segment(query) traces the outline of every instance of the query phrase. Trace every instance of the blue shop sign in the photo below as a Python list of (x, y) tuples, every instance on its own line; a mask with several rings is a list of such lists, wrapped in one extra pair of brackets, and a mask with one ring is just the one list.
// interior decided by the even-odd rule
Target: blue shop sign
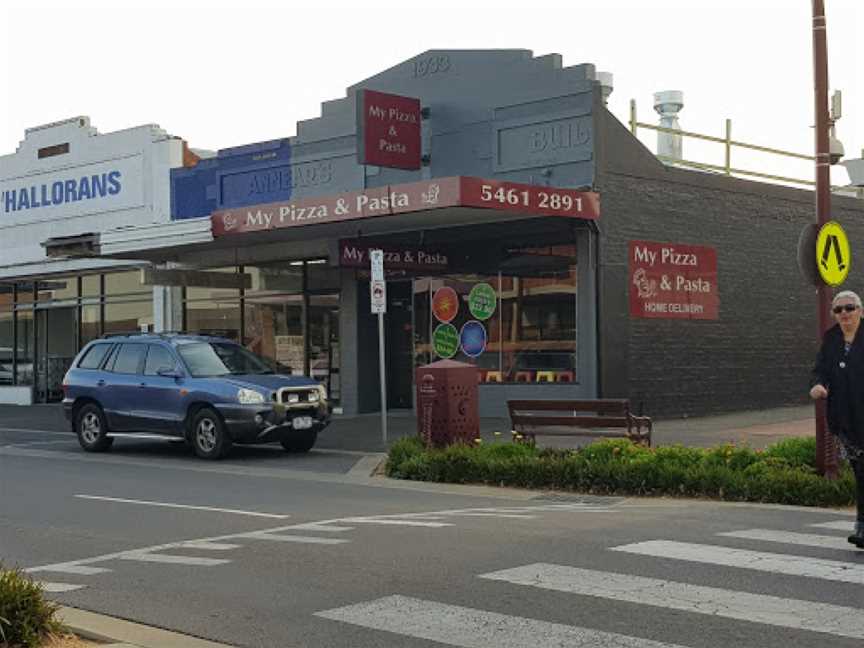
[(14, 188), (0, 191), (0, 206), (5, 214), (43, 207), (54, 206), (117, 195), (122, 191), (121, 173), (118, 169), (108, 172)]

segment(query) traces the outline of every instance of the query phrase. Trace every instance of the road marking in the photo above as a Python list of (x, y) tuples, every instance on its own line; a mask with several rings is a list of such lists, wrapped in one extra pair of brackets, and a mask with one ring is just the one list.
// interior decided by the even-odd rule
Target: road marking
[(72, 437), (74, 441), (74, 433), (70, 431), (68, 432), (47, 431), (30, 429), (14, 428), (0, 428), (0, 432), (10, 432), (30, 434), (51, 435), (60, 435)]
[(850, 544), (843, 538), (836, 536), (830, 536), (764, 529), (751, 529), (745, 530), (719, 533), (717, 536), (737, 538), (794, 545), (845, 550), (851, 549)]
[(24, 571), (28, 573), (33, 573), (43, 571), (81, 575), (94, 575), (111, 571), (110, 569), (95, 567), (89, 567), (69, 562), (71, 563), (62, 563), (49, 566), (26, 569)]
[(854, 532), (855, 522), (854, 520), (841, 520), (838, 521), (814, 524), (808, 526), (819, 528), (830, 529), (845, 531), (850, 533)]
[(361, 524), (373, 524), (399, 526), (424, 527), (436, 528), (453, 526), (453, 523), (435, 522), (427, 522), (415, 520), (408, 520), (389, 518), (365, 517), (357, 517), (355, 518), (341, 518), (339, 521), (343, 522)]
[(291, 530), (300, 530), (322, 532), (345, 532), (353, 530), (355, 527), (340, 526), (319, 522), (313, 522), (309, 523), (305, 523), (291, 526)]
[(289, 542), (305, 544), (317, 544), (332, 545), (343, 544), (351, 541), (339, 538), (326, 538), (310, 536), (286, 535), (277, 533), (259, 532), (252, 532), (239, 537), (282, 542)]
[(562, 648), (595, 648), (600, 645), (606, 648), (682, 648), (676, 645), (585, 628), (502, 614), (398, 595), (394, 595), (367, 602), (319, 612), (315, 616), (368, 628), (465, 648)]
[(670, 541), (650, 541), (614, 547), (610, 550), (662, 558), (667, 558), (692, 562), (725, 566), (788, 575), (822, 579), (832, 581), (864, 584), (864, 564), (814, 558), (810, 557), (751, 551), (718, 546)]
[(643, 577), (583, 569), (553, 564), (538, 563), (521, 567), (484, 574), (481, 578), (550, 590), (701, 614), (854, 638), (864, 638), (864, 620), (861, 609), (696, 585)]
[(525, 514), (509, 513), (501, 513), (483, 512), (477, 511), (479, 512), (455, 512), (448, 514), (452, 516), (471, 517), (487, 517), (511, 519), (536, 519), (538, 516)]
[(80, 585), (55, 582), (35, 581), (41, 586), (45, 592), (54, 593), (60, 593), (72, 591), (84, 588), (84, 585)]
[(184, 543), (178, 546), (183, 549), (222, 551), (226, 551), (240, 548), (242, 545), (224, 543), (220, 543), (201, 541), (193, 541)]
[(286, 519), (291, 515), (266, 513), (222, 508), (161, 502), (99, 496), (76, 494), (75, 497), (83, 499), (105, 501), (171, 508), (199, 510), (214, 512), (261, 517), (275, 519)]
[(177, 564), (197, 566), (214, 566), (228, 563), (232, 561), (225, 559), (219, 559), (163, 554), (159, 554), (142, 551), (133, 551), (131, 552), (126, 552), (118, 556), (119, 559), (142, 562), (148, 562), (170, 564)]

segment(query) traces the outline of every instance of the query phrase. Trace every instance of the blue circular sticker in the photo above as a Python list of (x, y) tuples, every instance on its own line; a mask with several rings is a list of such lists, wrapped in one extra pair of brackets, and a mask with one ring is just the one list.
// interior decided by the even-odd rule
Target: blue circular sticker
[(480, 321), (472, 320), (465, 323), (462, 328), (460, 334), (460, 341), (462, 349), (466, 356), (472, 357), (476, 357), (480, 355), (485, 351), (487, 342), (487, 333), (484, 326)]

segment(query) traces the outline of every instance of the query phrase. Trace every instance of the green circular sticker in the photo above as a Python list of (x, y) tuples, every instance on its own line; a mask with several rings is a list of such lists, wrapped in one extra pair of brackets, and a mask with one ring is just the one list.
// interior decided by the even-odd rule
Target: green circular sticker
[(469, 295), (468, 303), (471, 314), (478, 320), (487, 320), (493, 315), (496, 309), (497, 301), (497, 296), (493, 287), (487, 283), (479, 283), (472, 288)]
[(457, 353), (459, 346), (459, 335), (457, 330), (453, 325), (449, 324), (441, 324), (435, 328), (432, 338), (433, 349), (437, 356), (444, 359), (452, 358)]

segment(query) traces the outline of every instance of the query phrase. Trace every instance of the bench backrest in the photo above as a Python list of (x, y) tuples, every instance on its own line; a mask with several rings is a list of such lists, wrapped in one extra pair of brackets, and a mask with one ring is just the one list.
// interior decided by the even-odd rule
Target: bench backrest
[(569, 426), (582, 427), (631, 427), (629, 399), (598, 399), (596, 400), (518, 400), (507, 401), (512, 425), (520, 425)]

